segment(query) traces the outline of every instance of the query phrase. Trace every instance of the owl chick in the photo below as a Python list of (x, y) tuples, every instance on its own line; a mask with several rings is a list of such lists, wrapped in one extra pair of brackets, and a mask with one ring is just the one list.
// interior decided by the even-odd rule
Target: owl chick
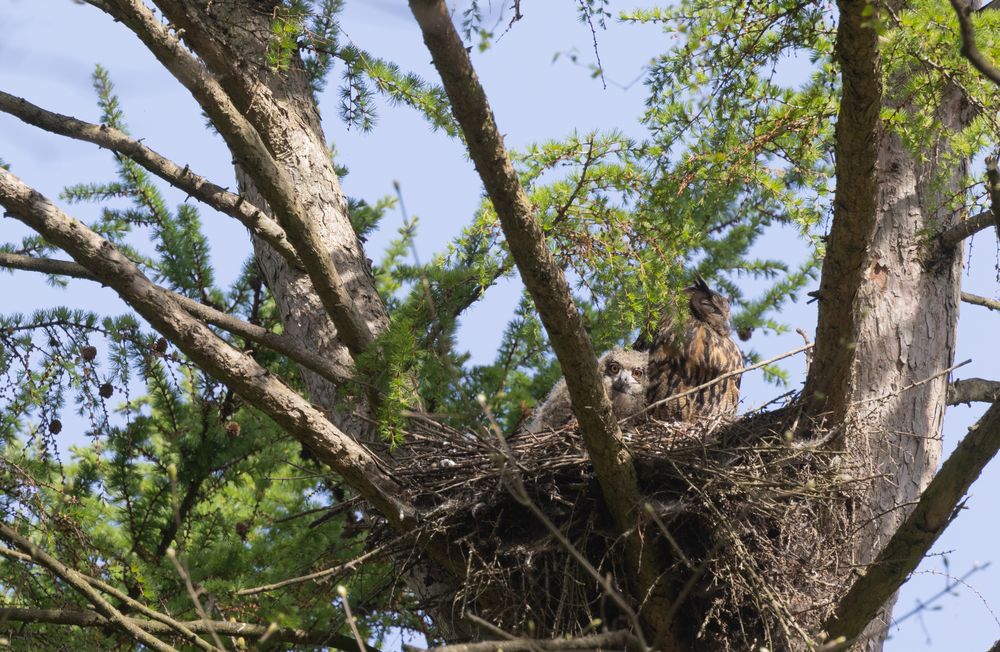
[[(743, 366), (743, 356), (738, 346), (730, 337), (729, 300), (710, 289), (700, 276), (693, 285), (684, 290), (689, 298), (688, 306), (690, 314), (682, 325), (669, 315), (664, 316), (654, 337), (649, 355), (647, 401), (649, 405), (666, 398), (684, 392)], [(694, 421), (707, 417), (728, 417), (735, 414), (739, 400), (740, 376), (735, 376), (721, 381), (687, 396), (671, 400), (650, 409), (651, 416), (658, 419), (676, 421)]]
[[(605, 390), (610, 399), (615, 417), (620, 420), (640, 416), (646, 404), (646, 372), (648, 364), (648, 353), (617, 347), (602, 355), (598, 361), (598, 368), (601, 374)], [(567, 424), (574, 419), (565, 379), (560, 379), (553, 388), (547, 398), (537, 410), (528, 426), (527, 431), (537, 432), (547, 428), (556, 428)]]

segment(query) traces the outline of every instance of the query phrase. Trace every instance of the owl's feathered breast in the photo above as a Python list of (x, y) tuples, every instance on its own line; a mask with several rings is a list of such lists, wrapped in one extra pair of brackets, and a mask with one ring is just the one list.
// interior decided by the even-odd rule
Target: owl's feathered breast
[[(727, 335), (723, 335), (707, 324), (692, 318), (680, 329), (670, 322), (662, 324), (654, 339), (650, 353), (648, 399), (651, 403), (679, 394), (710, 381), (724, 374), (742, 368), (743, 356), (737, 344)], [(656, 419), (693, 421), (703, 417), (728, 416), (735, 414), (738, 405), (740, 380), (739, 376), (723, 380), (687, 396), (669, 401), (652, 409), (651, 413)]]

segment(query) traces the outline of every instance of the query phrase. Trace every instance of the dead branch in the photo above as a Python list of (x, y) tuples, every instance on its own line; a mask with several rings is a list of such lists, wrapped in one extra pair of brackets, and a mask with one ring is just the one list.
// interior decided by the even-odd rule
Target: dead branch
[(240, 221), (246, 228), (269, 244), (292, 265), (300, 269), (303, 265), (280, 225), (246, 199), (219, 186), (196, 174), (187, 166), (180, 166), (117, 129), (104, 125), (97, 125), (46, 110), (18, 97), (0, 91), (0, 110), (16, 117), (26, 123), (56, 134), (92, 143), (127, 157), (174, 186), (211, 207)]
[(961, 41), (961, 53), (981, 74), (1000, 87), (1000, 72), (981, 52), (976, 45), (975, 30), (970, 17), (973, 11), (972, 4), (961, 0), (950, 0), (959, 22)]
[(995, 403), (975, 425), (946, 461), (922, 494), (916, 506), (864, 574), (856, 580), (847, 593), (839, 599), (834, 615), (825, 623), (824, 628), (832, 640), (843, 640), (846, 644), (858, 637), (893, 593), (900, 587), (944, 530), (958, 514), (964, 505), (963, 497), (972, 483), (1000, 448), (1000, 403)]
[(995, 381), (976, 378), (969, 378), (956, 381), (950, 384), (947, 391), (947, 405), (967, 404), (973, 402), (993, 402), (1000, 401), (1000, 381)]
[[(98, 610), (93, 614), (102, 619), (105, 625), (113, 624), (123, 630), (137, 641), (159, 652), (176, 652), (175, 648), (165, 643), (144, 629), (137, 626), (109, 602), (85, 580), (81, 574), (46, 553), (26, 538), (19, 534), (5, 523), (0, 522), (0, 537), (64, 582), (90, 602)], [(156, 623), (173, 634), (174, 629), (161, 623)], [(8, 609), (0, 609), (0, 621)]]
[(533, 209), (517, 177), (483, 89), (473, 68), (466, 49), (442, 0), (411, 0), (409, 4), (449, 98), (453, 112), (463, 132), (468, 149), (495, 209), (510, 250), (521, 277), (533, 299), (563, 372), (585, 446), (592, 462), (605, 500), (621, 532), (628, 534), (626, 557), (638, 580), (638, 596), (652, 595), (645, 615), (661, 636), (669, 635), (666, 627), (657, 627), (657, 620), (667, 611), (668, 603), (659, 604), (654, 588), (661, 580), (664, 564), (655, 546), (643, 546), (635, 526), (641, 499), (636, 472), (597, 371), (596, 355), (562, 270), (547, 247), (542, 229), (533, 215)]
[(154, 55), (194, 96), (225, 140), (239, 165), (248, 173), (284, 228), (340, 337), (354, 356), (364, 351), (374, 341), (374, 337), (333, 263), (330, 253), (321, 241), (288, 173), (274, 157), (255, 128), (238, 109), (216, 79), (184, 47), (180, 42), (141, 0), (108, 0), (107, 4), (113, 8), (112, 14), (133, 31)]
[(242, 596), (251, 595), (276, 590), (288, 586), (325, 578), (347, 570), (354, 570), (359, 564), (385, 552), (386, 546), (381, 546), (359, 556), (351, 561), (326, 569), (298, 577), (290, 578), (273, 583), (237, 591), (235, 595)]
[(985, 307), (991, 310), (1000, 311), (1000, 301), (965, 292), (961, 292), (961, 300), (964, 302)]
[[(193, 632), (205, 634), (212, 630), (222, 636), (260, 639), (266, 636), (269, 641), (324, 646), (352, 652), (362, 652), (353, 638), (336, 633), (267, 626), (241, 622), (194, 620), (182, 622), (184, 626)], [(0, 623), (7, 621), (31, 623), (40, 623), (95, 628), (105, 627), (112, 621), (95, 611), (64, 609), (33, 609), (0, 607)], [(122, 618), (133, 627), (149, 634), (168, 635), (176, 633), (168, 626), (159, 622), (126, 616)], [(367, 647), (371, 652), (378, 652), (375, 648)]]
[[(313, 350), (303, 345), (297, 340), (239, 319), (231, 315), (156, 285), (159, 292), (178, 302), (191, 315), (203, 321), (280, 353), (332, 382), (343, 383), (352, 378), (352, 370), (339, 365), (335, 361), (315, 354)], [(74, 262), (0, 252), (0, 267), (52, 274), (93, 281), (100, 281), (84, 267)]]

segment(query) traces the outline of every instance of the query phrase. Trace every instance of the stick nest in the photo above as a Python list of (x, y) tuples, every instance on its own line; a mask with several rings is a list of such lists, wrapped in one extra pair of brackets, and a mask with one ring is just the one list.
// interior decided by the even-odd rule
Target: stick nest
[[(663, 546), (670, 564), (661, 588), (673, 603), (674, 621), (699, 650), (800, 649), (807, 647), (850, 573), (842, 566), (857, 535), (852, 522), (862, 474), (847, 465), (845, 455), (831, 448), (832, 433), (816, 431), (807, 439), (791, 439), (798, 410), (792, 406), (726, 423), (689, 424), (649, 421), (624, 433), (648, 501), (641, 519), (648, 545)], [(601, 500), (600, 489), (580, 437), (573, 426), (536, 433), (520, 433), (504, 445), (499, 440), (456, 431), (436, 423), (420, 421), (412, 430), (409, 443), (393, 453), (395, 475), (408, 490), (406, 498), (423, 511), (422, 533), (445, 535), (464, 550), (469, 571), (465, 584), (437, 593), (431, 587), (420, 596), (432, 612), (473, 613), (511, 633), (539, 637), (578, 635), (598, 628), (628, 626), (614, 602), (550, 530), (509, 492), (510, 473), (518, 474), (531, 500), (602, 575), (609, 574), (626, 595), (623, 545)], [(400, 572), (419, 575), (424, 567), (411, 556), (399, 559)], [(481, 596), (501, 594), (503, 604), (488, 604)]]

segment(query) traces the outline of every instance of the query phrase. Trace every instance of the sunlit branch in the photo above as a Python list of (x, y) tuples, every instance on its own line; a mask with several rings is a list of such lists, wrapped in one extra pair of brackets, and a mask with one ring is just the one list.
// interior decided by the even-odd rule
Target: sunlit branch
[(961, 299), (962, 301), (970, 304), (982, 306), (991, 310), (1000, 311), (1000, 301), (965, 292), (961, 292)]
[(48, 111), (21, 98), (0, 91), (0, 110), (14, 116), (27, 123), (50, 132), (95, 144), (127, 157), (174, 186), (217, 210), (238, 220), (251, 231), (269, 244), (292, 265), (301, 269), (302, 264), (282, 228), (262, 211), (244, 198), (223, 188), (192, 172), (188, 166), (181, 167), (123, 132), (110, 126), (88, 123), (75, 118)]
[(107, 0), (113, 14), (135, 33), (156, 57), (192, 94), (208, 115), (230, 148), (236, 161), (250, 176), (278, 219), (299, 256), (315, 288), (324, 308), (336, 327), (340, 337), (353, 355), (357, 356), (368, 348), (374, 337), (333, 263), (330, 253), (320, 240), (315, 226), (311, 221), (289, 174), (274, 157), (255, 128), (235, 105), (217, 80), (180, 42), (141, 0)]

